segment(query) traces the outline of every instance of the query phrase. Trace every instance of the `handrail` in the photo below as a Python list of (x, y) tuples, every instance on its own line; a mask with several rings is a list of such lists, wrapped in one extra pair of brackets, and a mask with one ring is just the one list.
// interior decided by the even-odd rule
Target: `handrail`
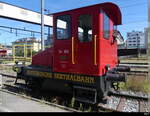
[(97, 65), (97, 35), (94, 35), (94, 65)]
[(75, 64), (74, 51), (75, 47), (74, 49), (74, 37), (72, 37), (72, 64)]

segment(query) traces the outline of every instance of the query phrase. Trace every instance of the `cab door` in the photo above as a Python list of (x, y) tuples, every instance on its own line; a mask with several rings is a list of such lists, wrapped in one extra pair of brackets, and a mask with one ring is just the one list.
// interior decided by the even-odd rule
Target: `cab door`
[(76, 38), (75, 43), (75, 57), (74, 55), (75, 60), (74, 61), (78, 68), (76, 72), (81, 73), (79, 74), (93, 75), (98, 73), (98, 56), (96, 55), (98, 52), (98, 28), (97, 30), (98, 22), (98, 17), (96, 12), (84, 11), (83, 12), (77, 13), (76, 14), (74, 18), (76, 21), (73, 22), (77, 24), (73, 24), (77, 26), (76, 27), (74, 34), (75, 38)]
[(71, 15), (67, 14), (60, 14), (55, 16), (54, 17), (54, 32), (53, 30), (54, 34), (54, 62), (53, 66), (54, 68), (54, 72), (66, 72), (68, 73), (71, 68), (71, 56), (72, 48), (71, 50), (72, 43), (71, 45), (72, 39), (71, 41), (72, 35), (72, 20)]
[(110, 68), (112, 68), (116, 66), (117, 62), (117, 42), (113, 37), (113, 33), (114, 31), (113, 26), (114, 26), (113, 22), (111, 18), (106, 12), (102, 11), (101, 10), (102, 18), (103, 26), (102, 28), (103, 32), (102, 36), (103, 34), (101, 41), (102, 44), (101, 45), (102, 50), (101, 53), (102, 53), (101, 58), (102, 59), (101, 62), (101, 67), (103, 67), (103, 69), (106, 65), (106, 64), (110, 66)]

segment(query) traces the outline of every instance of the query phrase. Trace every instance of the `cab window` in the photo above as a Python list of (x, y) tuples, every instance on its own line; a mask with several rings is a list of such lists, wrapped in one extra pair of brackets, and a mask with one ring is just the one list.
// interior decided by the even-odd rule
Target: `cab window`
[(106, 13), (104, 11), (103, 13), (103, 36), (105, 39), (109, 39), (110, 35), (110, 20)]
[(56, 36), (58, 40), (67, 39), (71, 37), (71, 16), (69, 15), (60, 15), (62, 16), (58, 16), (56, 22), (57, 23), (56, 26), (57, 26), (56, 31)]
[(80, 15), (78, 19), (78, 38), (80, 42), (88, 42), (92, 41), (92, 15)]

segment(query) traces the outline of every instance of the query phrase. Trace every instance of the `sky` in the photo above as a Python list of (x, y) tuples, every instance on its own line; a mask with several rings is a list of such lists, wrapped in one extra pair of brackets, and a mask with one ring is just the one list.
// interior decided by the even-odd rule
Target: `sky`
[[(120, 7), (122, 15), (122, 25), (118, 26), (118, 30), (120, 31), (126, 41), (126, 33), (134, 30), (137, 31), (143, 31), (144, 33), (144, 28), (148, 26), (148, 7), (147, 9), (148, 4), (148, 0), (45, 0), (45, 9), (47, 9), (50, 13), (54, 13), (58, 12), (72, 9), (76, 8), (80, 8), (80, 7), (92, 5), (100, 3), (108, 2), (112, 2), (116, 4)], [(28, 37), (31, 36), (31, 33), (25, 32), (18, 32), (17, 36), (16, 33), (9, 33), (10, 30), (6, 29), (0, 28), (0, 43), (10, 45), (12, 44), (10, 43), (20, 38)], [(38, 12), (40, 12), (40, 1), (42, 0), (0, 0), (0, 1), (4, 2), (17, 6), (25, 8)], [(6, 19), (0, 18), (0, 26), (6, 26), (20, 28), (25, 28), (29, 30), (39, 31), (40, 33), (40, 26), (27, 23), (20, 22)], [(35, 37), (40, 38), (40, 34), (35, 34)], [(47, 28), (45, 28), (45, 32), (47, 32)], [(46, 15), (49, 12), (45, 12)]]

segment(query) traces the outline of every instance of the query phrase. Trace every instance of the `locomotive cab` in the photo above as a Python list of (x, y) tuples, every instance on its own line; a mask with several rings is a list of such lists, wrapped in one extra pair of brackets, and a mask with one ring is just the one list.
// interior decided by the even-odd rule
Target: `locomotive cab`
[(114, 38), (113, 35), (114, 29), (117, 25), (121, 24), (121, 14), (119, 8), (115, 5), (111, 3), (103, 3), (105, 4), (101, 4), (83, 8), (81, 8), (69, 11), (54, 14), (54, 53), (54, 72), (62, 72), (66, 73), (83, 74), (95, 76), (101, 76), (105, 74), (106, 72), (106, 66), (110, 65), (109, 66), (109, 68), (112, 68), (116, 66), (118, 62), (117, 55), (117, 43)]

